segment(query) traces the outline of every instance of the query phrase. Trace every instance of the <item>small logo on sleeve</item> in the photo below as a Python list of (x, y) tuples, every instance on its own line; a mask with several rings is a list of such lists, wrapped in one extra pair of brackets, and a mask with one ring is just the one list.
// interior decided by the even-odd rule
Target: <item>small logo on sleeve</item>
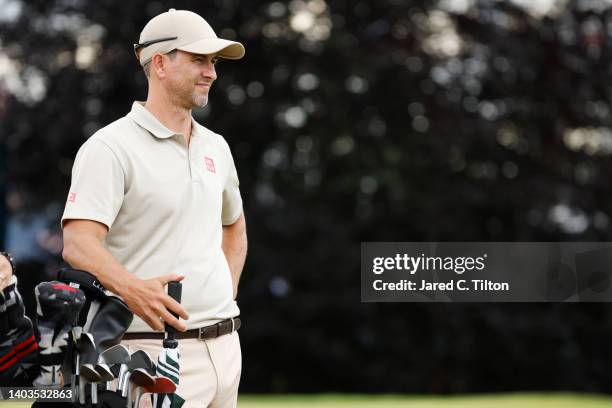
[(77, 202), (76, 201), (76, 197), (77, 193), (75, 192), (70, 192), (68, 198), (68, 202), (73, 203)]
[(205, 163), (206, 167), (209, 172), (216, 173), (215, 168), (214, 162), (212, 158), (205, 156)]

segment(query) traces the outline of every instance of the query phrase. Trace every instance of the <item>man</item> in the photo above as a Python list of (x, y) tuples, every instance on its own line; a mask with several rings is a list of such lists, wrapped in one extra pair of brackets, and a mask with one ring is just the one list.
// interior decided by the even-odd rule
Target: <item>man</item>
[[(239, 59), (245, 54), (242, 44), (218, 38), (206, 21), (194, 12), (172, 9), (153, 18), (145, 26), (135, 47), (137, 57), (148, 78), (148, 95), (145, 103), (135, 102), (128, 114), (95, 133), (79, 150), (73, 167), (72, 182), (62, 221), (64, 232), (64, 258), (72, 267), (92, 272), (107, 289), (121, 296), (134, 313), (135, 319), (123, 341), (131, 350), (144, 349), (155, 359), (161, 347), (165, 322), (179, 330), (180, 366), (180, 382), (176, 393), (186, 400), (184, 407), (234, 407), (236, 403), (241, 366), (241, 356), (237, 330), (240, 324), (235, 297), (246, 254), (246, 231), (237, 175), (229, 147), (223, 138), (195, 122), (191, 116), (192, 109), (206, 105), (210, 88), (217, 77), (214, 64), (218, 58)], [(183, 281), (182, 304), (177, 303), (165, 293), (165, 285), (172, 281)], [(173, 317), (175, 312), (183, 321)]]

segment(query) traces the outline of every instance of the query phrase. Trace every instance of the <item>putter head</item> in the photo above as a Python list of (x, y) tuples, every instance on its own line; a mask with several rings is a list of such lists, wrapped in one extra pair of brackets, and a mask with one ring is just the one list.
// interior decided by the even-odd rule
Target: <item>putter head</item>
[(155, 385), (148, 387), (144, 387), (148, 393), (165, 394), (170, 394), (175, 392), (176, 388), (176, 384), (169, 379), (168, 377), (164, 376), (156, 376), (155, 379)]

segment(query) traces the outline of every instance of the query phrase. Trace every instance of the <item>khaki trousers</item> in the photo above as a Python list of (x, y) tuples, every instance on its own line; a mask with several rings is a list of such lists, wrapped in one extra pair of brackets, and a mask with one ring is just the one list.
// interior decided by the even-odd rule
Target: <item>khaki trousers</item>
[[(185, 400), (183, 408), (233, 408), (237, 406), (237, 396), (241, 372), (242, 360), (239, 337), (237, 331), (212, 339), (205, 340), (191, 339), (179, 339), (180, 367), (180, 373), (179, 384), (176, 393)], [(137, 340), (125, 340), (121, 343), (130, 349), (130, 353), (140, 349), (146, 351), (156, 363), (159, 352), (162, 348), (162, 340), (139, 339)], [(150, 394), (146, 394), (141, 398), (140, 408), (151, 408), (151, 401)]]

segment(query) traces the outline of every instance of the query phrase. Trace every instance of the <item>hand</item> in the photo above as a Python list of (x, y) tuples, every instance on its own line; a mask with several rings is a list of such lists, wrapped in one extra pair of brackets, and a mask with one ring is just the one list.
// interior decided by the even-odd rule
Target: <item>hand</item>
[(140, 279), (133, 277), (120, 294), (132, 312), (145, 321), (150, 327), (156, 331), (164, 331), (164, 321), (179, 331), (186, 331), (187, 327), (185, 323), (181, 322), (170, 313), (172, 311), (179, 315), (182, 319), (186, 320), (190, 317), (181, 305), (165, 293), (165, 286), (170, 282), (183, 280), (185, 276), (173, 275), (166, 275), (161, 277), (145, 280)]
[(6, 257), (0, 255), (0, 290), (2, 290), (11, 282), (12, 274), (12, 266)]

